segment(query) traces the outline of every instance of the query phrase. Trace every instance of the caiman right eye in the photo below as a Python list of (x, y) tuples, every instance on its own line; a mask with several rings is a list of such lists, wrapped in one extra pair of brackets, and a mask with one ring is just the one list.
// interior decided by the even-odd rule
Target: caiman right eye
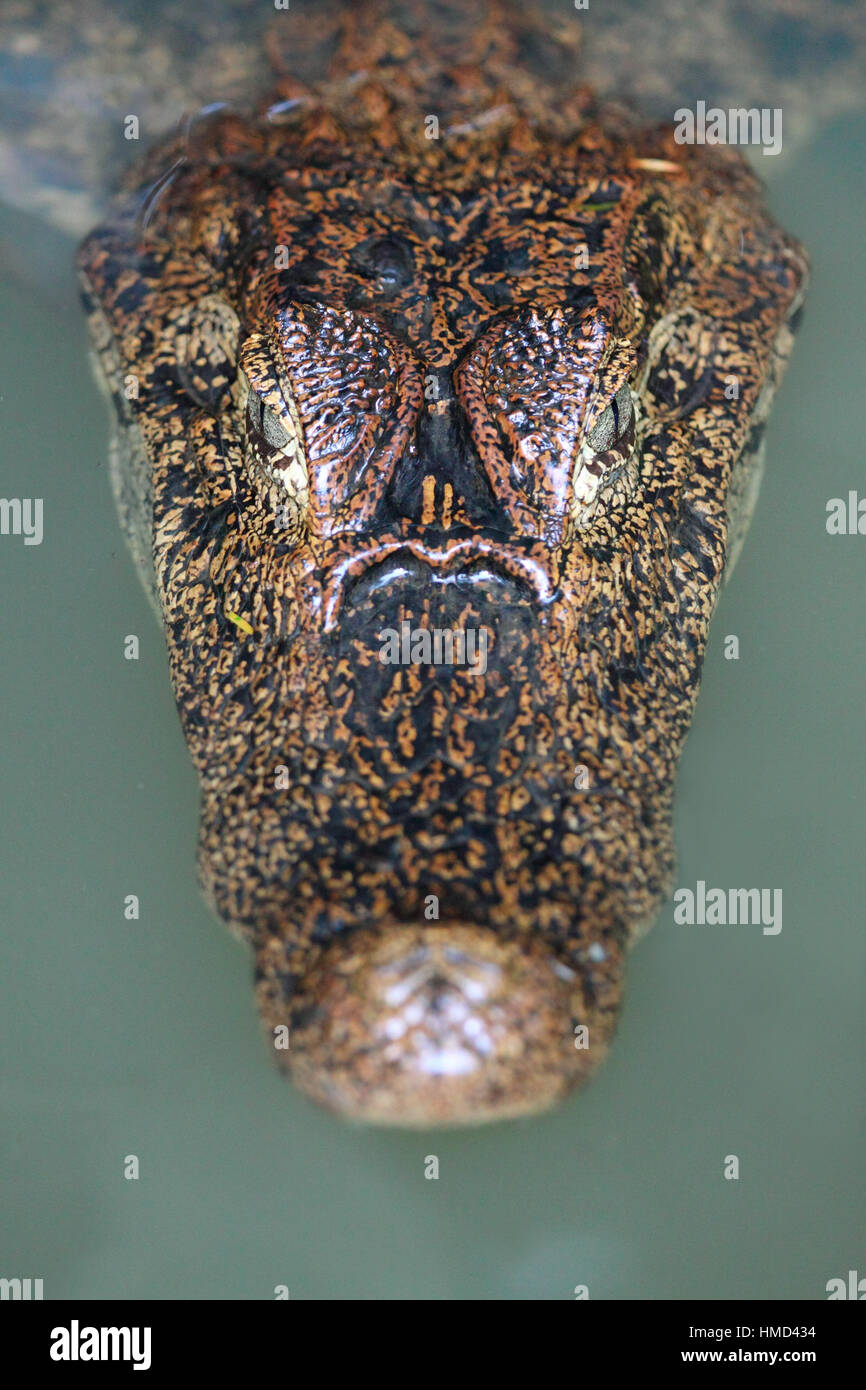
[(278, 382), (263, 383), (263, 389), (273, 403), (269, 403), (241, 369), (239, 373), (239, 388), (244, 392), (244, 455), (249, 476), (279, 538), (296, 542), (305, 535), (309, 496), (309, 482), (303, 440), (293, 401), (287, 401)]
[(593, 428), (585, 437), (586, 443), (596, 452), (606, 452), (625, 439), (634, 419), (634, 411), (629, 384), (624, 384), (618, 391)]
[(247, 413), (248, 425), (263, 438), (270, 448), (279, 451), (285, 449), (292, 437), (275, 413), (261, 398), (255, 390), (251, 388), (247, 400)]

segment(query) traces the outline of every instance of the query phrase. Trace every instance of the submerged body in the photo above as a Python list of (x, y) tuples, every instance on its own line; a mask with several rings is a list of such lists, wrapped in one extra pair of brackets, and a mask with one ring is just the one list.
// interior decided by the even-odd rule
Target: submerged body
[(202, 787), (201, 873), (211, 903), (255, 951), (260, 1008), (277, 1057), (314, 1098), (359, 1119), (406, 1124), (475, 1122), (544, 1108), (584, 1078), (604, 1054), (616, 1024), (626, 949), (651, 921), (673, 875), (671, 812), (675, 769), (695, 703), (706, 636), (718, 589), (744, 536), (759, 482), (762, 429), (789, 350), (806, 275), (803, 251), (768, 218), (758, 182), (733, 150), (676, 144), (671, 126), (648, 128), (557, 78), (573, 70), (569, 46), (496, 5), (476, 24), (455, 12), (431, 34), (413, 22), (414, 6), (374, 5), (305, 33), (327, 76), (303, 84), (287, 75), (256, 113), (217, 112), (156, 153), (131, 181), (114, 217), (85, 241), (80, 260), (98, 358), (120, 418), (112, 468), (129, 541), (164, 618), (175, 693)]

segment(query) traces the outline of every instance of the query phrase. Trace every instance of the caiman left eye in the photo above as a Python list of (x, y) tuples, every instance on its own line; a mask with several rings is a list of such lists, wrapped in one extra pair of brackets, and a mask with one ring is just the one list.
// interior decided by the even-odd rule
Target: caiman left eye
[(282, 538), (295, 542), (304, 534), (309, 501), (309, 481), (301, 431), (294, 417), (293, 403), (286, 401), (276, 387), (268, 384), (268, 389), (275, 402), (282, 398), (282, 419), (241, 370), (239, 374), (240, 389), (245, 391), (245, 431), (244, 452), (250, 478), (276, 530), (286, 534)]

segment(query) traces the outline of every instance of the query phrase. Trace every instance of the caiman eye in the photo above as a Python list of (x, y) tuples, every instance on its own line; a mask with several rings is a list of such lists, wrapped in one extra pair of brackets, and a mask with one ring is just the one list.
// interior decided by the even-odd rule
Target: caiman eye
[(585, 442), (596, 452), (607, 451), (624, 438), (634, 420), (634, 412), (630, 388), (626, 383), (618, 391), (593, 428), (585, 437)]
[(279, 451), (285, 448), (290, 442), (291, 436), (272, 409), (262, 400), (256, 391), (250, 388), (247, 399), (247, 412), (248, 424), (254, 432), (263, 437), (271, 449)]
[(632, 491), (636, 480), (635, 444), (636, 432), (636, 418), (632, 391), (626, 382), (619, 390), (590, 430), (586, 433), (579, 449), (573, 475), (571, 515), (578, 528), (584, 528), (592, 522), (605, 502), (615, 495), (615, 486), (619, 485), (626, 495)]
[[(277, 383), (268, 380), (261, 392), (241, 370), (238, 375), (239, 389), (243, 392), (244, 426), (244, 451), (247, 471), (278, 538), (297, 542), (304, 536), (309, 502), (309, 481), (301, 428), (294, 401), (288, 401)], [(249, 353), (247, 364), (251, 369), (259, 365)]]

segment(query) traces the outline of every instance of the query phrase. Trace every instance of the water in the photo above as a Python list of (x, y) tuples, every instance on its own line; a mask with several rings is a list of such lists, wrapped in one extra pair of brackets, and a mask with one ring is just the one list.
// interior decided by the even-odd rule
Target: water
[[(844, 118), (774, 169), (771, 202), (778, 219), (809, 246), (815, 272), (804, 325), (770, 423), (764, 493), (738, 569), (716, 612), (699, 708), (678, 778), (678, 882), (782, 887), (784, 929), (675, 927), (670, 902), (631, 959), (626, 1005), (615, 1049), (591, 1088), (546, 1117), (466, 1132), (414, 1134), (352, 1129), (309, 1104), (277, 1076), (258, 1028), (246, 952), (204, 908), (194, 879), (198, 791), (174, 709), (161, 636), (124, 549), (108, 488), (104, 407), (90, 378), (67, 238), (42, 238), (25, 216), (5, 217), (27, 265), (43, 257), (37, 286), (4, 285), (7, 330), (0, 345), (3, 494), (45, 498), (44, 544), (1, 538), (4, 706), (2, 1073), (4, 1209), (0, 1275), (44, 1278), (46, 1298), (269, 1299), (281, 1283), (298, 1299), (569, 1299), (581, 1283), (597, 1298), (823, 1298), (827, 1280), (864, 1265), (864, 976), (862, 816), (862, 539), (825, 533), (826, 501), (862, 484), (861, 387), (863, 182), (851, 178), (863, 120)], [(130, 892), (141, 896), (141, 921), (126, 922), (122, 902)], [(123, 660), (124, 636), (140, 636), (141, 660)], [(425, 1181), (425, 1156), (439, 1156), (440, 1180)], [(740, 1180), (723, 1179), (726, 1155), (739, 1157)], [(724, 659), (726, 635), (740, 637), (739, 661)], [(126, 1156), (139, 1157), (140, 1180), (123, 1179)]]

